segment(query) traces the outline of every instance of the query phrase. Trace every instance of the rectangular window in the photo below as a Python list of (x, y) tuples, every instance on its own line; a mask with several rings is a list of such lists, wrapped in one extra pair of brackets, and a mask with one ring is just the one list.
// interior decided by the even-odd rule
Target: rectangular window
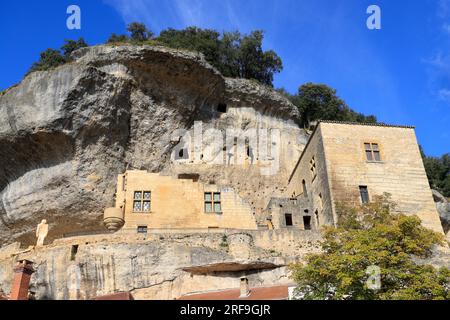
[(366, 186), (359, 186), (360, 194), (362, 203), (364, 204), (369, 203), (369, 198), (368, 187)]
[(137, 233), (142, 234), (147, 234), (148, 230), (148, 227), (146, 226), (138, 226), (137, 229)]
[(311, 216), (303, 216), (304, 230), (311, 230)]
[(133, 206), (133, 212), (140, 212), (149, 213), (151, 210), (151, 192), (149, 191), (135, 191), (134, 193)]
[(379, 146), (377, 143), (364, 143), (365, 152), (367, 160), (370, 161), (377, 161), (377, 162), (381, 161), (381, 158)]
[(285, 214), (285, 223), (287, 227), (292, 226), (293, 226), (292, 214)]
[(221, 203), (221, 196), (220, 192), (207, 192), (204, 194), (205, 208), (205, 212), (210, 213), (220, 213), (222, 212)]

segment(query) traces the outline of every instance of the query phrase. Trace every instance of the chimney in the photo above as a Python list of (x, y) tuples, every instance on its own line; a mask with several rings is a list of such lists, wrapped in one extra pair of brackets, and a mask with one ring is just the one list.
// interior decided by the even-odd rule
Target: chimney
[(249, 279), (244, 277), (240, 279), (240, 297), (238, 298), (244, 298), (249, 297), (250, 293), (248, 280)]
[(20, 260), (14, 270), (14, 274), (15, 274), (11, 291), (10, 300), (28, 300), (29, 291), (29, 287), (31, 276), (35, 271), (32, 266), (33, 262), (26, 260)]

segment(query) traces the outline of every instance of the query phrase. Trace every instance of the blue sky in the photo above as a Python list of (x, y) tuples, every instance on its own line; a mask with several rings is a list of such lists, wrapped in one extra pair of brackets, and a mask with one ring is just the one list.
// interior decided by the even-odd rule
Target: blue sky
[[(192, 25), (230, 31), (237, 29), (245, 33), (255, 29), (262, 29), (266, 32), (265, 49), (274, 49), (282, 58), (285, 68), (275, 79), (275, 87), (283, 87), (294, 93), (300, 85), (308, 81), (327, 84), (337, 89), (339, 95), (355, 110), (368, 114), (375, 114), (379, 120), (387, 123), (415, 125), (418, 138), (427, 154), (436, 156), (450, 151), (450, 0), (369, 0), (272, 0), (172, 0), (60, 0), (56, 1), (2, 1), (0, 25), (2, 37), (0, 55), (0, 90), (19, 82), (31, 64), (38, 59), (39, 53), (47, 48), (59, 48), (65, 39), (76, 39), (82, 35), (90, 45), (104, 42), (112, 32), (123, 33), (128, 22), (141, 21), (156, 33), (168, 27), (181, 28)], [(66, 28), (66, 8), (72, 4), (80, 5), (82, 15), (82, 29), (73, 31)], [(366, 8), (372, 4), (380, 6), (382, 13), (382, 30), (368, 30), (366, 26)]]

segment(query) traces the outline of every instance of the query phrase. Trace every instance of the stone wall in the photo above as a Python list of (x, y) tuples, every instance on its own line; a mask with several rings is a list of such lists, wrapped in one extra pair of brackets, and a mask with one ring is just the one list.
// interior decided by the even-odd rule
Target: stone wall
[[(333, 203), (340, 202), (355, 205), (362, 204), (358, 186), (368, 186), (370, 200), (374, 200), (374, 196), (389, 193), (392, 197), (392, 201), (397, 204), (396, 211), (408, 214), (416, 214), (421, 218), (424, 226), (442, 233), (442, 228), (427, 178), (413, 128), (388, 126), (346, 124), (321, 122), (320, 126), (325, 152), (326, 163), (329, 175)], [(381, 151), (381, 162), (367, 161), (364, 149), (364, 143), (378, 143)]]
[[(257, 226), (253, 211), (249, 203), (234, 192), (233, 188), (221, 188), (215, 185), (205, 184), (188, 179), (179, 179), (141, 171), (128, 171), (124, 174), (125, 184), (119, 183), (116, 197), (117, 201), (116, 207), (123, 207), (125, 220), (124, 228), (137, 229), (138, 226), (146, 226), (150, 229), (168, 229), (223, 228), (257, 229)], [(151, 207), (150, 212), (134, 212), (133, 204), (135, 191), (140, 192), (146, 191), (151, 192)], [(205, 192), (220, 193), (221, 212), (206, 212), (205, 205)]]
[[(312, 210), (311, 215), (317, 226), (326, 225), (334, 225), (336, 220), (334, 213), (333, 203), (331, 199), (328, 173), (320, 126), (311, 137), (305, 149), (289, 179), (288, 194), (292, 196), (298, 196), (306, 198), (310, 200)], [(311, 170), (313, 157), (315, 164), (315, 175)], [(305, 182), (306, 192), (304, 190), (303, 181)]]

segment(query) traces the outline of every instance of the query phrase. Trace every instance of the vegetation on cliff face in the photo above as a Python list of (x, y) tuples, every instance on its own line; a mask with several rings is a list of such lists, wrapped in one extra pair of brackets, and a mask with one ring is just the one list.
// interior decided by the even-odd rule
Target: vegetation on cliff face
[(430, 185), (434, 189), (438, 191), (447, 198), (450, 197), (450, 153), (445, 154), (440, 157), (429, 157), (425, 155), (421, 147), (421, 152), (424, 164)]
[[(426, 258), (431, 255), (433, 246), (443, 241), (443, 236), (437, 233), (422, 227), (419, 217), (391, 213), (393, 205), (389, 200), (389, 196), (385, 195), (373, 203), (357, 208), (339, 207), (340, 224), (337, 228), (328, 227), (324, 229), (324, 240), (322, 244), (323, 253), (310, 255), (306, 264), (296, 264), (291, 266), (293, 277), (297, 284), (297, 294), (304, 299), (353, 300), (371, 300), (375, 299), (388, 300), (397, 299), (402, 300), (417, 299), (421, 300), (442, 299), (450, 299), (450, 270), (446, 268), (436, 269), (432, 266), (418, 264), (413, 257), (420, 258)], [(373, 279), (368, 272), (373, 265), (380, 269), (380, 287), (374, 287), (370, 285), (377, 282), (367, 282)]]
[(82, 37), (77, 40), (66, 40), (64, 45), (62, 46), (60, 50), (48, 49), (41, 53), (39, 61), (34, 63), (31, 67), (27, 73), (28, 74), (35, 71), (45, 71), (56, 67), (64, 64), (71, 61), (70, 54), (74, 51), (80, 48), (88, 46)]

